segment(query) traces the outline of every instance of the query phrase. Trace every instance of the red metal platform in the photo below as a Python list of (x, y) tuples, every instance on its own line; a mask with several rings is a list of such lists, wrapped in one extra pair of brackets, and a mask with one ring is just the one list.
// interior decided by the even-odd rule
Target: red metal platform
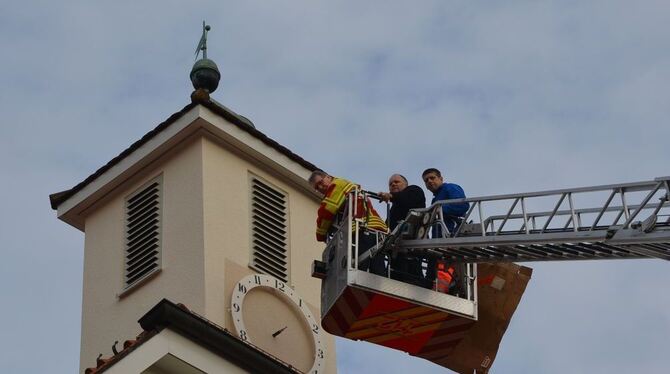
[(361, 340), (406, 352), (411, 355), (423, 358), (458, 372), (471, 373), (475, 370), (483, 373), (487, 372), (495, 358), (502, 337), (519, 302), (532, 273), (530, 268), (508, 263), (506, 264), (478, 264), (478, 303), (479, 313), (477, 321), (423, 305), (367, 290), (361, 289), (353, 285), (346, 286), (330, 309), (323, 314), (322, 325), (325, 330), (334, 335), (356, 340)]

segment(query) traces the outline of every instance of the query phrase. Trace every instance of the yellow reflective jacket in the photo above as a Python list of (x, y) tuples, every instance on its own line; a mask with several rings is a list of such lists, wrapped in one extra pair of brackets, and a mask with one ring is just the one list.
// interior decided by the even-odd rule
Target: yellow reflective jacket
[[(316, 237), (318, 241), (325, 241), (328, 231), (331, 227), (334, 219), (338, 212), (342, 209), (348, 193), (359, 186), (349, 181), (341, 178), (333, 178), (332, 183), (328, 188), (317, 212), (316, 231)], [(368, 228), (374, 229), (385, 232), (388, 230), (386, 225), (374, 208), (369, 198), (365, 200), (359, 194), (355, 218), (365, 218)]]

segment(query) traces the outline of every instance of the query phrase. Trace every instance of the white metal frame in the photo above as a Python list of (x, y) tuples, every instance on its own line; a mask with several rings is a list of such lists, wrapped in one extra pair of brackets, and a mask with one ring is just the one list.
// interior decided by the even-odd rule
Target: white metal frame
[[(346, 257), (346, 284), (351, 286), (396, 298), (468, 318), (477, 320), (476, 266), (474, 264), (468, 265), (466, 275), (468, 284), (465, 298), (443, 293), (395, 280), (390, 278), (390, 266), (386, 277), (364, 271), (358, 268), (359, 263), (366, 260), (369, 254), (359, 257), (357, 238), (360, 230), (365, 230), (365, 219), (354, 218), (357, 207), (360, 193), (365, 201), (369, 196), (367, 192), (356, 189), (349, 194), (341, 221), (335, 223), (336, 229), (333, 238), (342, 234), (343, 230), (346, 238), (345, 248), (336, 249), (331, 247), (339, 245), (339, 239), (330, 240), (325, 253), (331, 250), (337, 250)], [(334, 267), (340, 266), (340, 262), (336, 259), (332, 264), (328, 271), (332, 273), (326, 278), (325, 282), (335, 282), (342, 281), (334, 273), (338, 272)], [(322, 295), (322, 311), (327, 311), (334, 300), (332, 295)], [(377, 232), (378, 238), (378, 248), (383, 242), (384, 234)], [(336, 287), (326, 287), (323, 289), (332, 290), (339, 289)]]

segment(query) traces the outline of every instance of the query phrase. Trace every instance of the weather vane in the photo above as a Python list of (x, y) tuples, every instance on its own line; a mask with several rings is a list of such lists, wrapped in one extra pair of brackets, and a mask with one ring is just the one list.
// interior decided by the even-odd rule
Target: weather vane
[[(217, 89), (221, 76), (216, 63), (207, 57), (207, 32), (212, 28), (203, 21), (202, 26), (202, 35), (195, 52), (195, 61), (190, 74), (191, 81), (195, 90), (191, 97), (193, 101), (205, 101), (209, 100), (209, 94), (213, 92)], [(203, 59), (197, 60), (201, 50)]]
[(197, 59), (200, 52), (202, 50), (203, 55), (203, 59), (207, 59), (207, 44), (206, 46), (207, 38), (207, 32), (211, 29), (210, 25), (206, 25), (204, 20), (203, 19), (202, 28), (202, 35), (195, 52), (195, 59)]

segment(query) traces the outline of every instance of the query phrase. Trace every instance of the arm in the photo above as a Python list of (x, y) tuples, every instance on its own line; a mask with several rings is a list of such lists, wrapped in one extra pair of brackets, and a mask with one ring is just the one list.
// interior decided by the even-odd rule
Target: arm
[(326, 203), (322, 202), (317, 212), (316, 229), (316, 240), (325, 243), (328, 231), (332, 225), (334, 217), (336, 212), (330, 211)]
[(346, 199), (346, 195), (355, 185), (350, 182), (343, 179), (335, 178), (326, 192), (317, 212), (316, 229), (316, 237), (317, 241), (325, 242), (328, 232), (332, 225), (335, 217), (343, 205)]
[[(446, 204), (442, 206), (444, 216), (453, 216), (460, 217), (464, 216), (467, 212), (469, 208), (469, 203), (460, 203), (456, 204)], [(465, 198), (465, 194), (462, 188), (458, 184), (449, 183), (444, 187), (445, 192), (444, 196), (438, 200), (445, 200)]]
[(402, 191), (392, 194), (391, 202), (409, 208), (407, 209), (424, 208), (425, 206), (425, 196), (423, 190), (419, 187), (415, 185), (411, 185), (406, 188)]

